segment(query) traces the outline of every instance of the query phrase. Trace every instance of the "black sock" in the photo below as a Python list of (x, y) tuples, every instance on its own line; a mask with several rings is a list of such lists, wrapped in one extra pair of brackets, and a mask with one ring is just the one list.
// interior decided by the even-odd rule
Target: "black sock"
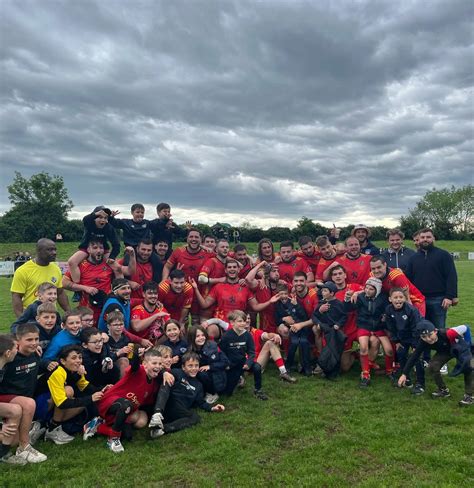
[(49, 432), (53, 430), (62, 424), (61, 422), (56, 421), (52, 418), (51, 418), (48, 423), (47, 429)]
[(9, 451), (11, 446), (10, 445), (6, 445), (2, 443), (0, 445), (0, 458), (4, 457)]

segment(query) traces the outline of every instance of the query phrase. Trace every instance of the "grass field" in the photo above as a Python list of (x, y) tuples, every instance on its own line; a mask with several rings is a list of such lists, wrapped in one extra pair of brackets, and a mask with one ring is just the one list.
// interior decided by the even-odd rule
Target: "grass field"
[[(429, 393), (435, 388), (431, 380), (427, 380), (427, 392), (423, 397), (413, 398), (407, 390), (394, 389), (384, 377), (375, 377), (372, 385), (366, 392), (358, 389), (358, 366), (332, 384), (318, 378), (300, 378), (296, 385), (280, 384), (275, 368), (271, 365), (264, 375), (264, 387), (270, 398), (266, 403), (252, 397), (252, 379), (248, 378), (245, 388), (224, 402), (227, 408), (224, 414), (201, 414), (203, 422), (195, 428), (149, 442), (144, 431), (136, 433), (134, 442), (124, 444), (126, 451), (121, 455), (115, 455), (106, 450), (104, 438), (94, 438), (85, 443), (79, 438), (65, 447), (39, 442), (36, 447), (50, 457), (46, 463), (18, 468), (0, 466), (0, 485), (7, 487), (39, 486), (43, 487), (176, 486), (299, 486), (431, 487), (436, 486), (457, 487), (474, 485), (474, 408), (460, 409), (457, 404), (463, 393), (462, 378), (447, 379), (453, 397), (442, 401), (431, 400)], [(462, 260), (456, 263), (459, 276), (460, 304), (449, 312), (449, 325), (474, 322), (474, 262)], [(11, 279), (0, 277), (0, 331), (6, 331), (12, 318), (9, 291)], [(456, 247), (458, 243), (439, 243), (440, 247), (467, 252), (474, 249), (473, 242)], [(65, 259), (75, 246), (60, 243), (58, 259)], [(18, 245), (13, 250), (33, 250), (34, 246)], [(10, 252), (3, 243), (0, 247), (0, 257)]]

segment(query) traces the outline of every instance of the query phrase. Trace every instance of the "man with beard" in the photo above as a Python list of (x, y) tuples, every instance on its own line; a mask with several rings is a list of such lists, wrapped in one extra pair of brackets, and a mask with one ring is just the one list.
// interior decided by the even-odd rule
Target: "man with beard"
[(370, 274), (370, 256), (365, 254), (361, 254), (360, 244), (357, 238), (352, 236), (347, 238), (345, 242), (347, 252), (343, 255), (338, 257), (337, 260), (333, 261), (323, 273), (323, 279), (325, 280), (330, 279), (330, 272), (335, 266), (342, 265), (346, 272), (346, 278), (348, 283), (356, 283), (364, 286)]
[(81, 296), (79, 306), (89, 307), (93, 310), (94, 316), (94, 324), (98, 320), (102, 306), (107, 294), (111, 292), (111, 283), (114, 278), (123, 278), (124, 273), (134, 273), (135, 257), (133, 248), (129, 247), (125, 249), (126, 254), (130, 256), (129, 266), (125, 267), (116, 262), (111, 262), (109, 265), (104, 258), (105, 249), (102, 241), (96, 240), (90, 240), (87, 250), (88, 256), (79, 266), (80, 279), (78, 283), (74, 282), (69, 271), (63, 276), (63, 285), (65, 289), (76, 292), (80, 292)]
[(159, 240), (154, 246), (155, 251), (157, 256), (159, 260), (162, 264), (163, 266), (166, 264), (168, 252), (169, 252), (169, 243), (164, 240)]
[(315, 278), (317, 285), (322, 285), (325, 281), (324, 277), (324, 273), (331, 264), (336, 261), (337, 257), (337, 252), (327, 236), (319, 236), (316, 240), (316, 244), (321, 255), (318, 265)]
[(62, 274), (59, 266), (55, 263), (57, 251), (55, 243), (49, 239), (43, 238), (38, 240), (36, 247), (36, 257), (28, 261), (15, 271), (10, 291), (12, 295), (12, 305), (14, 313), (18, 317), (23, 314), (24, 309), (36, 300), (36, 292), (40, 284), (48, 281), (57, 287), (57, 300), (63, 310), (69, 311), (69, 302), (67, 296), (62, 287)]
[(271, 297), (267, 302), (259, 303), (249, 288), (244, 284), (242, 285), (238, 275), (239, 271), (239, 263), (233, 259), (227, 259), (225, 267), (226, 280), (225, 283), (219, 283), (212, 288), (208, 296), (204, 298), (199, 291), (195, 280), (191, 282), (200, 305), (204, 309), (217, 304), (216, 310), (214, 316), (224, 321), (228, 321), (228, 313), (235, 310), (246, 310), (247, 305), (255, 312), (262, 311), (270, 305), (278, 300), (278, 296)]
[(112, 292), (108, 297), (103, 306), (98, 322), (98, 329), (102, 332), (106, 332), (108, 331), (106, 320), (107, 315), (114, 310), (120, 311), (124, 317), (124, 325), (127, 332), (130, 328), (130, 324), (131, 308), (130, 304), (131, 290), (129, 283), (125, 278), (115, 278), (112, 283)]
[[(128, 269), (133, 272), (125, 275), (129, 281), (132, 291), (131, 297), (142, 299), (144, 295), (142, 288), (143, 284), (150, 281), (161, 282), (162, 278), (163, 266), (159, 259), (153, 259), (153, 244), (151, 239), (141, 239), (138, 243), (136, 249), (136, 260), (135, 269)], [(129, 255), (126, 255), (119, 263), (125, 266), (129, 265)]]
[(361, 249), (361, 253), (374, 256), (380, 254), (379, 248), (372, 243), (369, 239), (371, 233), (369, 228), (363, 224), (359, 224), (354, 227), (351, 232), (351, 235), (358, 239)]
[(431, 229), (425, 228), (420, 231), (419, 236), (419, 249), (409, 261), (407, 267), (407, 276), (426, 297), (426, 319), (433, 323), (435, 328), (442, 329), (446, 327), (446, 318), (448, 309), (453, 305), (453, 301), (457, 296), (457, 273), (452, 256), (446, 251), (434, 246), (435, 239)]
[(389, 246), (381, 255), (385, 258), (389, 267), (402, 269), (402, 271), (406, 272), (408, 262), (415, 253), (413, 250), (403, 246), (404, 233), (399, 229), (390, 229), (386, 234)]
[[(352, 310), (347, 315), (347, 319), (344, 326), (343, 331), (347, 338), (344, 347), (344, 351), (341, 358), (341, 371), (346, 372), (350, 370), (355, 358), (352, 352), (352, 347), (354, 342), (358, 342), (357, 335), (356, 316), (356, 312)], [(348, 283), (346, 271), (342, 265), (337, 265), (331, 268), (329, 279), (335, 283), (337, 290), (335, 297), (343, 303), (347, 291), (358, 292), (363, 290), (363, 286), (357, 283)]]
[(239, 277), (244, 280), (253, 267), (253, 262), (252, 258), (248, 255), (246, 246), (243, 244), (235, 244), (232, 257), (240, 263), (241, 267), (239, 273)]
[(281, 260), (278, 264), (279, 274), (280, 272), (280, 279), (286, 281), (290, 288), (292, 286), (293, 278), (296, 272), (302, 272), (306, 273), (308, 282), (314, 282), (314, 276), (310, 267), (304, 259), (295, 255), (292, 241), (282, 241), (280, 244), (280, 254)]
[(183, 330), (185, 328), (186, 320), (192, 305), (194, 293), (191, 284), (186, 281), (185, 273), (179, 269), (175, 269), (171, 271), (168, 279), (161, 282), (158, 289), (158, 298), (170, 315), (172, 319), (179, 321)]
[[(185, 274), (187, 281), (191, 283), (192, 279), (197, 282), (200, 271), (204, 263), (210, 255), (206, 250), (202, 249), (201, 244), (201, 232), (194, 228), (190, 228), (187, 233), (186, 246), (175, 249), (164, 266), (162, 279), (167, 280), (172, 269), (181, 269)], [(195, 295), (191, 309), (193, 324), (199, 323), (200, 305)]]
[(299, 238), (298, 243), (300, 250), (296, 252), (296, 255), (303, 258), (307, 263), (309, 265), (314, 276), (316, 276), (317, 269), (319, 262), (321, 258), (321, 254), (316, 248), (313, 242), (311, 237), (307, 236), (303, 236)]

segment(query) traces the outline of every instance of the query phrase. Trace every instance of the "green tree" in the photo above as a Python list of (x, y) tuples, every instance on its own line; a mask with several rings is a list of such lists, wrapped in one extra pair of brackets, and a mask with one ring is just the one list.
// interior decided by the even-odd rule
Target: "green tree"
[(15, 172), (15, 177), (11, 185), (7, 187), (12, 208), (0, 219), (0, 240), (12, 242), (31, 242), (43, 237), (55, 238), (56, 233), (63, 233), (65, 228), (68, 227), (67, 215), (73, 206), (73, 202), (70, 199), (62, 177), (56, 175), (52, 176), (45, 172), (33, 175), (28, 179), (23, 177), (20, 172)]
[(401, 218), (401, 226), (407, 230), (407, 227), (419, 224), (418, 229), (425, 226), (431, 226), (439, 239), (451, 239), (457, 237), (465, 238), (473, 231), (474, 211), (474, 185), (467, 185), (460, 188), (452, 187), (438, 190), (434, 189), (427, 191), (423, 198), (419, 201), (414, 209), (410, 210), (408, 216)]
[(327, 233), (327, 229), (310, 219), (304, 216), (298, 221), (297, 227), (291, 230), (296, 241), (302, 236), (309, 236), (314, 239), (320, 235), (324, 235)]

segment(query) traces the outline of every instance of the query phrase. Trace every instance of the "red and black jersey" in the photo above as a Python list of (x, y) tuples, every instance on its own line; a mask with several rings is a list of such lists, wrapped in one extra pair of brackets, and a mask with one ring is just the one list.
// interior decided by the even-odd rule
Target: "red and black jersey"
[[(347, 315), (347, 319), (345, 323), (344, 329), (344, 333), (348, 336), (356, 332), (357, 331), (356, 318), (356, 310), (351, 310)], [(363, 290), (363, 286), (356, 283), (352, 283), (350, 284), (346, 284), (346, 288), (336, 291), (335, 297), (343, 303), (344, 303), (345, 294), (347, 290), (351, 290), (355, 292)]]
[(301, 250), (296, 252), (296, 256), (303, 258), (306, 261), (314, 275), (316, 276), (317, 269), (319, 262), (321, 258), (321, 253), (315, 249), (314, 253), (310, 256), (308, 256), (304, 253)]
[(204, 263), (210, 256), (208, 252), (200, 248), (197, 253), (189, 253), (187, 246), (175, 249), (169, 258), (167, 263), (175, 267), (179, 264), (183, 266), (182, 271), (186, 274), (186, 279), (191, 278), (197, 281), (199, 273)]
[(365, 285), (366, 281), (370, 276), (370, 261), (372, 256), (363, 254), (356, 258), (351, 258), (346, 254), (337, 258), (337, 262), (345, 268), (347, 277), (346, 278), (347, 283), (356, 283), (361, 285)]
[[(262, 311), (259, 312), (260, 320), (260, 328), (265, 331), (274, 333), (277, 329), (278, 324), (276, 323), (275, 314), (275, 304), (273, 303), (266, 308)], [(254, 290), (256, 300), (260, 303), (264, 303), (268, 301), (277, 293), (276, 289), (272, 290), (269, 286), (262, 289), (259, 287)]]
[[(134, 274), (129, 277), (130, 280), (142, 285), (147, 282), (153, 280), (153, 267), (150, 261), (146, 263), (140, 263), (137, 259), (136, 264), (136, 270)], [(143, 292), (141, 287), (138, 289), (132, 291), (131, 296), (133, 298), (143, 298)], [(124, 265), (124, 259), (118, 260), (119, 264)]]
[(238, 283), (219, 283), (212, 287), (209, 295), (215, 299), (217, 307), (214, 316), (223, 320), (228, 320), (228, 313), (235, 310), (240, 310), (245, 311), (247, 308), (247, 302), (255, 297), (246, 285), (242, 286)]
[(182, 293), (177, 293), (172, 290), (169, 279), (160, 283), (158, 290), (158, 298), (170, 315), (173, 320), (180, 320), (182, 311), (184, 308), (190, 309), (193, 301), (194, 292), (192, 286), (186, 282)]
[(312, 288), (308, 288), (306, 293), (302, 298), (297, 293), (296, 296), (297, 300), (300, 305), (304, 308), (307, 315), (308, 319), (311, 318), (314, 311), (318, 303), (318, 298), (316, 289)]
[(285, 281), (291, 286), (292, 286), (294, 274), (299, 271), (305, 272), (307, 274), (312, 271), (307, 262), (301, 257), (293, 256), (291, 260), (288, 262), (281, 261), (278, 265), (279, 274), (281, 279)]
[(328, 259), (321, 257), (321, 258), (318, 264), (316, 275), (316, 279), (320, 281), (325, 281), (323, 277), (324, 272), (334, 261), (338, 261), (340, 257), (336, 254), (333, 258)]
[[(140, 331), (135, 330), (132, 325), (133, 332), (139, 337), (149, 339), (153, 341), (159, 339), (164, 333), (163, 327), (166, 321), (170, 319), (170, 314), (162, 317), (158, 317), (152, 324), (144, 330)], [(144, 304), (134, 307), (131, 313), (131, 321), (147, 319), (157, 313), (161, 312), (168, 313), (165, 307), (161, 304), (156, 306), (154, 310), (150, 311), (145, 308)]]
[(393, 268), (388, 270), (388, 272), (382, 281), (382, 290), (388, 294), (389, 290), (395, 287), (404, 288), (408, 288), (410, 299), (413, 304), (425, 302), (425, 298), (423, 294), (412, 284), (400, 268)]

